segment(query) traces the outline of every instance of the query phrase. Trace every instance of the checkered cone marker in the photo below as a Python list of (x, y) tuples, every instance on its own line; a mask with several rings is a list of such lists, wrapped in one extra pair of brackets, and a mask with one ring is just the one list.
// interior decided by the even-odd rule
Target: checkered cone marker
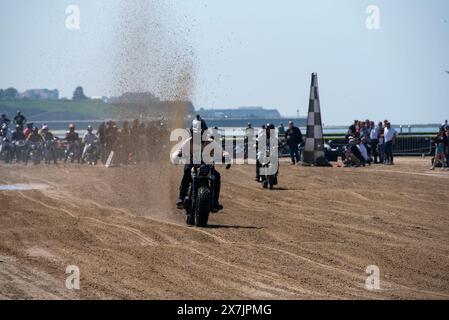
[(307, 132), (304, 153), (303, 163), (306, 165), (313, 165), (328, 166), (329, 164), (325, 157), (324, 146), (323, 132), (321, 116), (317, 74), (313, 73), (312, 75), (308, 115), (307, 126)]

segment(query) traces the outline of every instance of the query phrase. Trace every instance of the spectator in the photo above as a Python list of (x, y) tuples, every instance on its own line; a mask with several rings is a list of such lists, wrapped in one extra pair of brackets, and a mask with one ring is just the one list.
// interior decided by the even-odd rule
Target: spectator
[(448, 120), (445, 120), (445, 121), (442, 125), (440, 129), (444, 131), (448, 130), (449, 128)]
[(378, 147), (377, 149), (379, 157), (379, 163), (383, 164), (385, 161), (385, 146), (384, 131), (384, 127), (382, 122), (379, 122), (378, 125), (379, 134)]
[(352, 137), (349, 138), (349, 143), (348, 147), (344, 156), (344, 163), (346, 167), (350, 167), (352, 166), (359, 167), (361, 164), (362, 155), (359, 148), (357, 146), (356, 140)]
[(393, 145), (395, 144), (397, 137), (397, 133), (395, 129), (391, 126), (391, 123), (386, 120), (386, 126), (384, 130), (385, 154), (385, 160), (387, 165), (394, 165), (393, 150)]
[(289, 146), (291, 158), (292, 165), (294, 165), (300, 161), (299, 150), (299, 144), (302, 143), (302, 134), (299, 128), (295, 126), (293, 122), (291, 120), (288, 125), (288, 128), (285, 134), (285, 137), (287, 141), (287, 145)]
[(379, 140), (380, 130), (379, 126), (375, 126), (375, 122), (371, 121), (370, 126), (371, 130), (370, 131), (370, 137), (371, 151), (371, 155), (373, 158), (375, 164), (379, 163), (378, 162), (378, 148)]
[(353, 124), (349, 126), (348, 131), (346, 138), (349, 139), (349, 137), (354, 137), (356, 133), (356, 128), (358, 124), (358, 123), (360, 121), (356, 120), (355, 119)]
[(449, 126), (446, 130), (446, 138), (448, 142), (446, 146), (446, 166), (449, 167)]
[(441, 165), (442, 167), (446, 167), (447, 163), (446, 154), (446, 149), (448, 145), (448, 138), (445, 131), (444, 130), (440, 130), (437, 136), (434, 140), (435, 150), (435, 157), (432, 166), (431, 170), (434, 170), (437, 165)]
[(369, 120), (365, 121), (367, 122), (360, 122), (359, 136), (361, 140), (363, 138), (369, 139)]
[(278, 128), (278, 132), (279, 136), (284, 136), (285, 134), (285, 128), (283, 124), (281, 123), (279, 127)]
[(105, 131), (106, 125), (104, 121), (103, 123), (101, 123), (97, 130), (96, 135), (97, 135), (100, 147), (100, 150), (101, 160), (104, 165), (106, 162), (105, 140)]
[(361, 160), (362, 164), (368, 163), (369, 165), (371, 164), (371, 160), (368, 154), (368, 151), (366, 147), (366, 138), (361, 138), (363, 139), (359, 140), (357, 147), (359, 148), (361, 156), (362, 156)]

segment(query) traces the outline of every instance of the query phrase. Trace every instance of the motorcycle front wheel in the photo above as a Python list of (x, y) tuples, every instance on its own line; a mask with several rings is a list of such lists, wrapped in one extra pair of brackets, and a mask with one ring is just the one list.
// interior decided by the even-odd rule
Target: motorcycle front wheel
[(202, 187), (198, 189), (198, 193), (195, 205), (195, 210), (194, 214), (195, 226), (200, 227), (206, 227), (208, 222), (209, 214), (211, 210), (211, 195), (210, 190), (206, 187)]

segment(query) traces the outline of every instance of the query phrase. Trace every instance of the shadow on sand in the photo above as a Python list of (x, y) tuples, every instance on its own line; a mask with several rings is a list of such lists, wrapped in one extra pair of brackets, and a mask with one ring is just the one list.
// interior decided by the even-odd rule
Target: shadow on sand
[(248, 226), (227, 225), (226, 225), (209, 225), (205, 228), (212, 229), (256, 229), (258, 230), (263, 229), (262, 227)]

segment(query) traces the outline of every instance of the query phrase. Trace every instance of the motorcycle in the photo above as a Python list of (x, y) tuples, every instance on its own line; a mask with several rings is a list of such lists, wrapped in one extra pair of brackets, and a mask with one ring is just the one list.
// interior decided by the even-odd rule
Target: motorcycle
[(0, 157), (8, 164), (12, 162), (14, 157), (14, 149), (13, 144), (9, 142), (9, 140), (5, 137), (3, 137), (0, 142)]
[[(187, 196), (184, 200), (184, 208), (186, 212), (186, 223), (191, 226), (202, 227), (207, 227), (209, 216), (213, 205), (215, 176), (213, 175), (214, 165), (202, 164), (200, 165), (194, 165), (191, 170), (192, 183), (190, 184)], [(229, 164), (226, 168), (227, 169), (231, 168)]]
[(45, 162), (45, 164), (51, 164), (49, 163), (53, 160), (56, 164), (57, 159), (56, 158), (56, 138), (52, 138), (54, 139), (49, 139), (45, 140), (44, 145), (44, 150), (43, 155)]
[(19, 140), (14, 142), (14, 152), (16, 156), (17, 160), (17, 162), (24, 161), (25, 161), (26, 157), (27, 149), (27, 141), (25, 140)]
[[(268, 189), (273, 190), (278, 183), (279, 162), (277, 163), (277, 167), (275, 167), (275, 163), (273, 163), (273, 159), (271, 159), (270, 154), (270, 149), (267, 149), (264, 156), (262, 151), (259, 151), (258, 156), (258, 160), (260, 164), (259, 172), (260, 172), (260, 181), (264, 189)], [(278, 161), (278, 159), (275, 160)]]
[(64, 163), (68, 163), (67, 162), (69, 159), (72, 164), (76, 159), (79, 163), (80, 159), (79, 155), (80, 153), (80, 145), (79, 141), (74, 141), (76, 142), (68, 142), (65, 152), (64, 159)]
[(25, 164), (27, 164), (29, 160), (30, 159), (31, 159), (34, 165), (39, 165), (42, 159), (42, 147), (41, 143), (34, 142), (30, 142), (28, 150), (28, 155), (26, 159)]
[(97, 143), (93, 142), (95, 143), (89, 144), (88, 143), (85, 147), (84, 153), (83, 153), (81, 161), (82, 163), (86, 163), (90, 165), (96, 165), (99, 157), (99, 155)]

